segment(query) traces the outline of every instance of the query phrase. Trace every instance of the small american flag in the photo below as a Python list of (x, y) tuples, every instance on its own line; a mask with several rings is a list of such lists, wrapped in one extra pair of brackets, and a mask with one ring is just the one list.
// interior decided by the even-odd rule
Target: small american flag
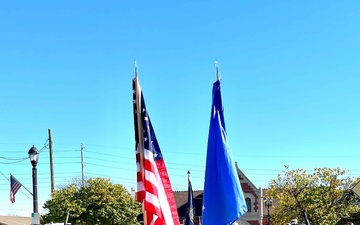
[(137, 182), (137, 187), (136, 198), (138, 202), (142, 203), (144, 223), (146, 225), (179, 225), (180, 223), (178, 216), (177, 209), (170, 181), (162, 154), (155, 135), (149, 116), (146, 109), (143, 94), (140, 87), (137, 76), (133, 80), (133, 95), (134, 117), (134, 121), (136, 145)]
[(19, 182), (18, 182), (16, 178), (14, 178), (10, 173), (10, 199), (11, 203), (14, 203), (15, 201), (15, 195), (20, 188), (21, 188), (22, 184)]

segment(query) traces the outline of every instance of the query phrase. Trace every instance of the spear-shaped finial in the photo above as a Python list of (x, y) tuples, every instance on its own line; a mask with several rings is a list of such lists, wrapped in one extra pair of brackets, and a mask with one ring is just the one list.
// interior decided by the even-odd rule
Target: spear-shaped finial
[(134, 67), (135, 75), (136, 79), (138, 76), (138, 72), (137, 67), (138, 69), (137, 64), (137, 63), (135, 59), (134, 60)]
[(217, 61), (216, 59), (214, 65), (215, 63), (216, 75), (217, 80), (220, 80), (219, 71), (219, 65)]

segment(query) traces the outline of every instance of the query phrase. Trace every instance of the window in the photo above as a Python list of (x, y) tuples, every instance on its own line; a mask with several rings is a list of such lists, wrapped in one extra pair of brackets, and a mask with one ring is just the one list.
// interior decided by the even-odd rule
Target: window
[(248, 210), (248, 212), (251, 212), (252, 204), (251, 203), (251, 199), (250, 198), (246, 198), (245, 200)]

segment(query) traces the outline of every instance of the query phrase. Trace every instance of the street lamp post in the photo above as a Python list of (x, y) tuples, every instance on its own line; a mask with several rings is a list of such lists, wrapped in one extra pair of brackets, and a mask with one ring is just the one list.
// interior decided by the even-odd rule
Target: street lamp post
[(33, 190), (33, 209), (32, 220), (32, 224), (40, 224), (40, 220), (38, 212), (38, 207), (37, 188), (37, 171), (36, 166), (38, 162), (39, 157), (39, 153), (36, 147), (34, 146), (32, 146), (28, 152), (29, 158), (32, 165), (33, 166), (32, 171)]
[(268, 198), (264, 197), (264, 203), (266, 208), (267, 206), (267, 214), (268, 212), (267, 217), (267, 225), (270, 225), (270, 209), (272, 205), (272, 200), (270, 199), (266, 199)]

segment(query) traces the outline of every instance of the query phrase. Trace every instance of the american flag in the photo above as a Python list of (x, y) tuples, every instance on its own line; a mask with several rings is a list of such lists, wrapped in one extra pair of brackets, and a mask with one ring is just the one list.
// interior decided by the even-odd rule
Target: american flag
[(180, 223), (178, 216), (177, 209), (170, 181), (164, 160), (161, 152), (147, 111), (145, 105), (143, 94), (136, 74), (136, 76), (133, 80), (133, 95), (134, 121), (136, 145), (137, 182), (137, 187), (136, 198), (138, 202), (142, 203), (144, 223), (146, 225), (179, 225)]
[(14, 203), (15, 201), (15, 195), (20, 188), (21, 188), (22, 184), (19, 182), (18, 182), (16, 178), (14, 178), (10, 173), (10, 199), (11, 203)]

